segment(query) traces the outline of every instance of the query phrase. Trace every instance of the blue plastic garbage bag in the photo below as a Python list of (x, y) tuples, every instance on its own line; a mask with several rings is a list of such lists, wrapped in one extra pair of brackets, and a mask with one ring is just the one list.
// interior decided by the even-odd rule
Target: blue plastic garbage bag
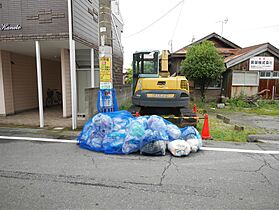
[(166, 153), (166, 143), (170, 138), (167, 131), (169, 127), (167, 127), (170, 123), (171, 122), (165, 120), (161, 117), (154, 115), (150, 116), (147, 116), (143, 117), (147, 120), (141, 120), (145, 123), (146, 129), (144, 135), (140, 142), (140, 154), (149, 155), (165, 155)]
[(148, 116), (147, 122), (148, 128), (152, 130), (154, 132), (153, 136), (156, 136), (157, 140), (169, 140), (169, 137), (167, 131), (167, 124), (171, 122), (169, 122), (165, 120), (161, 117), (159, 116), (153, 115), (149, 117)]
[(102, 144), (104, 153), (109, 154), (123, 154), (122, 149), (124, 142), (126, 137), (125, 130), (120, 130), (118, 131), (114, 131), (106, 136), (103, 141)]
[(168, 124), (167, 126), (167, 130), (170, 140), (175, 140), (180, 138), (181, 136), (181, 131), (176, 125), (172, 124)]
[(83, 148), (108, 154), (128, 154), (140, 151), (141, 154), (154, 155), (165, 155), (166, 145), (169, 142), (180, 139), (187, 141), (192, 144), (193, 151), (197, 151), (202, 145), (202, 141), (198, 132), (194, 127), (190, 126), (180, 129), (175, 125), (161, 117), (155, 115), (149, 116), (143, 116), (136, 118), (126, 111), (119, 111), (115, 112), (100, 113), (92, 117), (84, 126), (78, 138), (78, 142), (81, 148)]
[(123, 153), (127, 154), (139, 151), (140, 147), (140, 141), (144, 138), (145, 130), (143, 124), (135, 119), (135, 120), (131, 122), (126, 130), (127, 130), (127, 135), (124, 143), (122, 149)]
[[(122, 149), (123, 144), (126, 137), (125, 130), (126, 128), (132, 121), (134, 117), (129, 112), (125, 111), (118, 111), (116, 112), (100, 113), (92, 117), (84, 126), (78, 138), (78, 142), (80, 147), (91, 150), (99, 152), (103, 152), (111, 154), (123, 154)], [(118, 132), (122, 130), (125, 131)]]
[(196, 127), (191, 126), (187, 126), (181, 129), (182, 133), (181, 135), (184, 140), (188, 140), (186, 139), (189, 138), (190, 135), (192, 135), (196, 136), (198, 133), (198, 131), (194, 128)]

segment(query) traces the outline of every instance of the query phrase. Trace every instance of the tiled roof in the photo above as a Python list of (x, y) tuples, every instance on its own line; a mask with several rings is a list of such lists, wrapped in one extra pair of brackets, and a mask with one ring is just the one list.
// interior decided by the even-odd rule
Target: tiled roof
[[(231, 55), (225, 58), (224, 61), (226, 63), (238, 57), (248, 53), (258, 48), (263, 46), (264, 45), (268, 44), (269, 43), (265, 43), (261, 44), (255, 45), (240, 49), (227, 49), (231, 54)], [(223, 49), (223, 52), (226, 52), (226, 48), (224, 49), (225, 48), (220, 48), (217, 50), (221, 49), (219, 50)], [(220, 52), (222, 52), (221, 50)]]
[(225, 43), (233, 48), (242, 48), (240, 47), (227, 39), (221, 36), (214, 32), (210, 34), (205, 37), (203, 37), (203, 38), (196, 41), (180, 49), (174, 52), (173, 54), (185, 54), (187, 52), (187, 48), (193, 45), (193, 44), (197, 44), (203, 41), (208, 40), (212, 38), (215, 38)]

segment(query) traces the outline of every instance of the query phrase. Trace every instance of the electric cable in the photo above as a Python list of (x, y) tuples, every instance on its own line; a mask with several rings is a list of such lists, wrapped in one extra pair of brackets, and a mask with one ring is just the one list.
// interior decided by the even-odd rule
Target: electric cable
[[(176, 32), (180, 19), (183, 9), (184, 3), (185, 0), (183, 0), (180, 10), (178, 17), (176, 21), (176, 22), (172, 35), (170, 40), (171, 44), (171, 49), (172, 47), (172, 42)], [(171, 50), (172, 52), (172, 49)]]
[(181, 1), (165, 13), (153, 22), (140, 30), (136, 32), (125, 37), (123, 38), (129, 38), (138, 34), (144, 31), (149, 28), (156, 23), (162, 19), (166, 16), (171, 12), (182, 3), (185, 1), (183, 0)]

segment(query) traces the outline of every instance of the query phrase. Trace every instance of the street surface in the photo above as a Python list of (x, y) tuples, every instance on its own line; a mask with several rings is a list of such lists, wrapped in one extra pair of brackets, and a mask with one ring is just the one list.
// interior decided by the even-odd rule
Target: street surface
[(269, 132), (278, 133), (279, 133), (279, 116), (269, 116), (252, 114), (236, 112), (232, 113), (225, 113), (224, 115), (229, 117), (231, 119), (231, 123), (232, 122), (243, 125), (247, 125), (251, 127), (264, 129)]
[[(202, 151), (183, 158), (175, 158), (168, 153), (163, 157), (157, 157), (134, 155), (107, 155), (86, 150), (80, 149), (77, 145), (69, 143), (49, 143), (20, 141), (0, 140), (0, 152), (1, 156), (0, 163), (0, 209), (187, 209), (191, 208), (198, 209), (279, 209), (279, 155), (237, 153), (231, 152)], [(279, 150), (279, 144), (233, 143), (207, 142), (205, 146), (211, 147), (264, 150)]]

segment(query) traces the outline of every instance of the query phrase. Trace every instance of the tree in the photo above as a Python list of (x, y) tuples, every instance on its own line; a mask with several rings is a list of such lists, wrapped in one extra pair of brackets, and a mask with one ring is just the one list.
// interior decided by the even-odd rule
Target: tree
[(205, 91), (208, 87), (211, 82), (220, 78), (222, 74), (225, 70), (224, 60), (222, 56), (218, 52), (213, 43), (209, 41), (205, 41), (199, 44), (194, 45), (187, 50), (186, 58), (182, 62), (182, 72), (187, 78), (187, 79), (191, 80), (195, 82), (195, 84), (199, 85), (202, 99), (203, 101), (205, 98)]
[(132, 68), (129, 68), (127, 71), (127, 77), (125, 83), (126, 84), (131, 84), (132, 82), (133, 73)]

